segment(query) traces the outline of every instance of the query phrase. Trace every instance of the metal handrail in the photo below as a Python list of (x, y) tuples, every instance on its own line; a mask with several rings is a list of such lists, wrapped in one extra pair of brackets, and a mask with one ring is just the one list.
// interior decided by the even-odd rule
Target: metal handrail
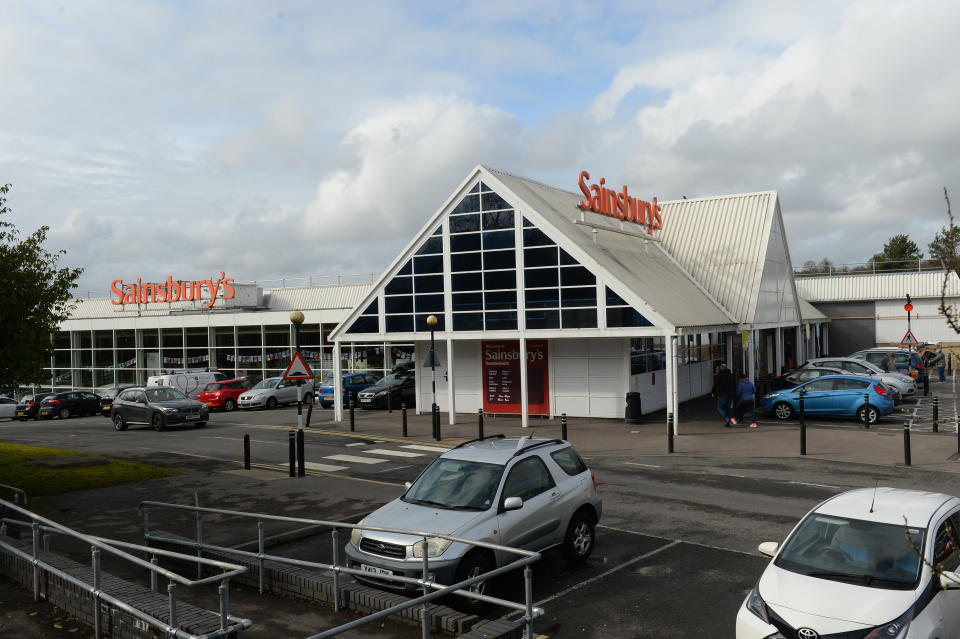
[(22, 489), (4, 484), (0, 484), (0, 488), (8, 490), (13, 492), (14, 496), (14, 504), (20, 504), (19, 498), (22, 494), (23, 504), (27, 504), (27, 497), (26, 493)]
[[(85, 534), (26, 510), (8, 501), (0, 500), (0, 505), (27, 517), (31, 521), (21, 521), (9, 518), (0, 519), (0, 548), (31, 563), (33, 567), (33, 594), (35, 602), (40, 599), (40, 578), (41, 570), (55, 575), (89, 592), (94, 598), (94, 634), (97, 639), (101, 637), (101, 613), (100, 600), (105, 601), (173, 637), (184, 639), (211, 639), (225, 637), (250, 627), (253, 622), (229, 614), (228, 606), (229, 578), (247, 572), (247, 567), (228, 562), (193, 557), (170, 551)], [(156, 591), (156, 574), (168, 577), (169, 622), (165, 622), (142, 611), (103, 591), (101, 587), (100, 554), (101, 550), (151, 571), (151, 582)], [(178, 583), (187, 586), (202, 585), (219, 582), (220, 606), (220, 629), (203, 635), (194, 635), (178, 628), (176, 588)], [(61, 534), (90, 544), (94, 583), (91, 584), (40, 559), (40, 535), (41, 529)], [(220, 574), (204, 579), (191, 580), (156, 564), (156, 554), (191, 561), (197, 561), (224, 570)], [(3, 541), (7, 526), (11, 524), (30, 528), (32, 532), (32, 552), (28, 553)], [(139, 550), (155, 555), (153, 561), (148, 562), (119, 549), (121, 547)]]
[[(372, 526), (333, 521), (238, 511), (189, 505), (150, 501), (142, 501), (138, 509), (144, 519), (144, 541), (169, 543), (195, 549), (199, 558), (203, 551), (216, 551), (256, 559), (258, 563), (260, 593), (264, 593), (264, 564), (267, 560), (294, 566), (333, 571), (334, 610), (340, 610), (339, 574), (365, 575), (364, 571), (339, 565), (339, 529), (344, 528), (403, 534), (424, 539), (424, 548), (428, 538), (441, 538), (468, 545), (520, 555), (519, 559), (479, 575), (451, 585), (440, 584), (429, 580), (429, 557), (423, 556), (423, 575), (421, 579), (389, 574), (378, 574), (377, 578), (417, 585), (423, 589), (423, 595), (307, 638), (324, 639), (372, 622), (405, 609), (423, 604), (420, 614), (422, 637), (429, 637), (429, 616), (426, 603), (449, 593), (525, 612), (521, 620), (526, 625), (525, 637), (533, 639), (533, 620), (545, 612), (532, 604), (532, 572), (530, 565), (541, 557), (540, 553), (497, 544), (430, 532)], [(264, 521), (270, 521), (332, 527), (333, 564), (319, 563), (264, 553)], [(214, 545), (203, 541), (202, 515), (208, 513), (258, 520), (258, 549), (257, 553)], [(150, 532), (150, 508), (165, 508), (193, 512), (197, 514), (197, 541), (155, 535)], [(525, 603), (519, 603), (465, 590), (469, 586), (521, 567), (524, 567)]]

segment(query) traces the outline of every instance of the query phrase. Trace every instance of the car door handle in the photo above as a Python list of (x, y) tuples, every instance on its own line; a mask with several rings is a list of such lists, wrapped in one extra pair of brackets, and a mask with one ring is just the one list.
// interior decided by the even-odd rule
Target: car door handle
[(551, 501), (555, 501), (561, 497), (561, 493), (558, 491), (554, 491), (556, 492), (551, 493), (550, 498)]

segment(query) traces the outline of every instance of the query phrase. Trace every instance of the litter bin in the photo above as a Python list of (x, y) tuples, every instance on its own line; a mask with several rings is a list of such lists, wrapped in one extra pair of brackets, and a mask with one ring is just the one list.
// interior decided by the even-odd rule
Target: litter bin
[(626, 395), (625, 422), (633, 424), (640, 423), (641, 417), (641, 394), (638, 392), (628, 392)]

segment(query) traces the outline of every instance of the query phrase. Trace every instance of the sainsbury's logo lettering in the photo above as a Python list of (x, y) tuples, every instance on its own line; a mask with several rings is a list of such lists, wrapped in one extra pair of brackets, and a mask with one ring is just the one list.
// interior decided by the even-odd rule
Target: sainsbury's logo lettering
[(629, 195), (627, 185), (623, 186), (620, 192), (605, 187), (605, 178), (601, 177), (598, 184), (586, 185), (591, 176), (586, 170), (582, 170), (579, 175), (578, 182), (585, 199), (580, 201), (578, 207), (584, 210), (589, 210), (618, 219), (628, 221), (647, 226), (647, 233), (652, 234), (653, 230), (662, 228), (661, 208), (658, 204), (656, 196), (652, 199), (652, 203), (635, 198)]
[[(219, 293), (222, 299), (232, 299), (235, 295), (234, 278), (226, 278), (224, 272), (220, 272), (220, 278), (215, 281), (211, 279), (195, 281), (174, 281), (170, 275), (165, 283), (143, 283), (139, 277), (135, 284), (124, 284), (122, 280), (114, 280), (111, 285), (111, 292), (115, 297), (110, 297), (113, 305), (132, 304), (141, 304), (186, 301), (201, 301), (206, 297), (210, 297), (206, 304), (208, 308), (214, 306)], [(204, 288), (208, 290), (204, 295)]]

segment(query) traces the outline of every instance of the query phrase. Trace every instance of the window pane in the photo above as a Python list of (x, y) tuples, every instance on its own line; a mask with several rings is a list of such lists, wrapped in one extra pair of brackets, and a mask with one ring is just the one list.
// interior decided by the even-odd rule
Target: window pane
[(512, 229), (505, 231), (490, 231), (483, 233), (483, 249), (488, 250), (514, 248), (515, 244), (515, 233)]
[(402, 296), (385, 296), (385, 313), (389, 314), (404, 313), (413, 313), (413, 306), (412, 297), (408, 295)]
[(487, 310), (513, 309), (517, 308), (517, 302), (516, 291), (497, 291), (495, 292), (489, 292), (485, 294), (485, 302)]
[(462, 199), (457, 205), (452, 212), (452, 214), (472, 212), (476, 212), (480, 210), (480, 195), (469, 194)]
[(443, 292), (443, 277), (440, 275), (425, 275), (415, 277), (415, 292), (419, 294), (422, 293), (428, 293)]
[(451, 244), (451, 252), (456, 253), (468, 251), (479, 251), (481, 248), (481, 237), (480, 233), (471, 233), (465, 234), (452, 235), (450, 240)]
[(526, 329), (554, 329), (560, 327), (560, 322), (559, 311), (555, 310), (530, 310), (526, 312)]
[(484, 252), (483, 255), (484, 270), (511, 269), (515, 269), (516, 264), (515, 255), (515, 251), (511, 250), (504, 251)]
[(555, 243), (539, 229), (533, 228), (523, 228), (524, 246), (526, 247), (535, 246), (554, 245)]
[(361, 314), (364, 315), (376, 315), (378, 312), (378, 299), (374, 299)]
[(525, 287), (529, 288), (554, 287), (558, 285), (558, 270), (555, 268), (547, 268), (545, 269), (524, 269), (524, 277)]
[(387, 332), (413, 332), (413, 315), (397, 315), (391, 316), (389, 315), (385, 317), (386, 329)]
[(453, 313), (453, 330), (458, 331), (462, 331), (483, 330), (483, 317), (482, 313)]
[(622, 299), (619, 295), (612, 291), (609, 287), (605, 287), (606, 303), (607, 306), (626, 306), (627, 302)]
[(594, 275), (584, 267), (578, 266), (576, 267), (563, 267), (560, 269), (561, 273), (561, 286), (591, 285), (595, 285), (596, 281)]
[(516, 289), (516, 279), (514, 271), (500, 271), (496, 272), (484, 273), (484, 288), (488, 290), (501, 289)]
[(629, 307), (621, 307), (617, 308), (609, 308), (606, 310), (607, 322), (607, 327), (629, 327), (652, 326), (652, 323), (635, 310)]
[(595, 328), (597, 325), (597, 318), (596, 309), (593, 308), (589, 309), (581, 309), (561, 310), (561, 317), (563, 328)]
[(509, 312), (488, 312), (486, 315), (485, 326), (487, 330), (517, 330), (517, 315), (515, 311)]
[[(419, 332), (430, 332), (430, 328), (426, 321), (430, 314), (417, 314), (415, 317), (415, 330)], [(436, 331), (440, 331), (444, 330), (444, 316), (441, 312), (432, 314), (437, 317), (437, 323), (434, 329)]]
[(562, 302), (562, 307), (579, 306), (596, 306), (596, 286), (592, 287), (565, 288), (561, 290)]
[(555, 247), (548, 247), (544, 248), (524, 249), (524, 267), (556, 266), (558, 263), (558, 249)]
[(375, 333), (379, 332), (378, 318), (374, 317), (369, 317), (363, 316), (356, 319), (353, 324), (347, 331), (347, 333)]
[(504, 211), (482, 214), (483, 220), (483, 230), (496, 229), (514, 229), (514, 214), (512, 210), (510, 211)]
[(579, 263), (568, 253), (564, 250), (560, 248), (560, 259), (561, 265), (578, 265)]
[(554, 288), (545, 289), (527, 290), (525, 294), (525, 303), (528, 308), (539, 308), (550, 307), (555, 308), (559, 306), (559, 289)]
[(486, 193), (481, 196), (482, 210), (487, 211), (506, 209), (512, 208), (505, 200), (495, 193), (491, 192), (492, 193)]
[(442, 253), (442, 237), (431, 237), (426, 241), (416, 253), (417, 255), (436, 254)]
[(478, 183), (473, 186), (470, 191), (470, 193), (480, 193), (481, 183), (478, 182)]
[(483, 294), (479, 292), (473, 293), (456, 293), (452, 295), (452, 305), (454, 311), (482, 310), (483, 306)]
[(411, 261), (409, 260), (398, 270), (397, 275), (407, 275), (411, 274)]
[(436, 294), (432, 295), (420, 295), (416, 296), (416, 313), (441, 313), (444, 309), (442, 294)]
[(479, 214), (470, 214), (468, 215), (458, 215), (449, 217), (450, 231), (452, 233), (471, 232), (480, 230), (480, 218)]
[(443, 260), (442, 255), (433, 255), (433, 256), (414, 257), (414, 272), (417, 274), (435, 274), (443, 272)]
[(393, 294), (412, 293), (412, 278), (408, 276), (396, 276), (385, 287), (384, 292), (388, 295)]
[(464, 253), (460, 254), (455, 254), (451, 255), (451, 269), (453, 272), (477, 270), (481, 270), (482, 266), (481, 257), (481, 253)]
[(452, 277), (452, 285), (453, 291), (463, 291), (480, 290), (483, 288), (482, 283), (482, 275), (479, 273), (468, 273), (466, 274), (454, 274)]

